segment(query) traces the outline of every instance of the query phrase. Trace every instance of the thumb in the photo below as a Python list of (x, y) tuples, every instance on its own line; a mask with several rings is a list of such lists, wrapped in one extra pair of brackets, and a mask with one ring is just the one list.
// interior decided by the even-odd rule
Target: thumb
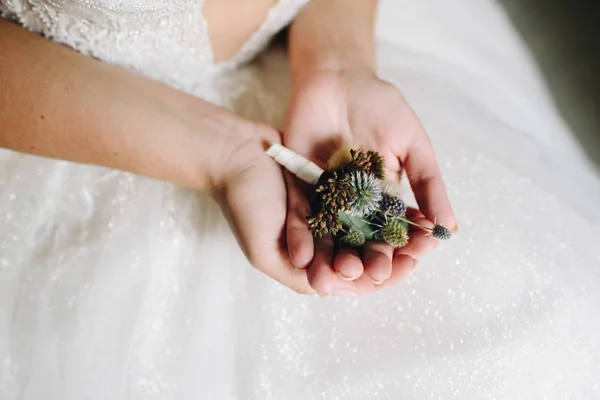
[(285, 177), (288, 197), (286, 224), (286, 240), (290, 259), (292, 263), (296, 268), (305, 269), (313, 259), (314, 251), (313, 237), (308, 228), (306, 217), (310, 214), (310, 206), (305, 194), (301, 190), (299, 181), (289, 172), (285, 170)]
[[(300, 294), (314, 294), (315, 292), (309, 285), (306, 271), (295, 268), (291, 262), (281, 236), (285, 218), (286, 205), (284, 201), (273, 202), (271, 197), (278, 189), (269, 184), (269, 179), (261, 179), (257, 180), (242, 174), (226, 186), (219, 203), (246, 257), (253, 266), (283, 285)], [(286, 196), (281, 182), (282, 195)]]

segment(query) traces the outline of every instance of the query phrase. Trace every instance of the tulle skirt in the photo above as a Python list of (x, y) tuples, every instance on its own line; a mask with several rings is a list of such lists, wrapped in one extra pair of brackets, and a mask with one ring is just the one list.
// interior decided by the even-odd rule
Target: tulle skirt
[[(399, 86), (420, 116), (433, 141), (460, 225), (460, 233), (423, 259), (418, 269), (405, 281), (389, 290), (354, 300), (300, 297), (248, 266), (216, 204), (204, 194), (128, 173), (2, 151), (0, 157), (0, 398), (4, 399), (261, 399), (586, 398), (600, 396), (600, 320), (597, 316), (600, 305), (600, 177), (587, 162), (553, 107), (528, 56), (495, 3), (466, 1), (431, 5), (420, 2), (383, 3), (377, 30), (380, 76)], [(276, 47), (248, 66), (220, 78), (221, 102), (243, 115), (281, 127), (290, 85), (284, 53)]]

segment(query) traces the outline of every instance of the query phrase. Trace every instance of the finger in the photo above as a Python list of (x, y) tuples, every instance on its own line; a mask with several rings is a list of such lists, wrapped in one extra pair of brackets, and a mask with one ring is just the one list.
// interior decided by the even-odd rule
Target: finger
[(392, 273), (389, 278), (380, 285), (376, 285), (376, 290), (381, 290), (393, 286), (397, 284), (404, 279), (413, 272), (418, 264), (418, 261), (407, 255), (395, 255), (392, 261)]
[(388, 244), (379, 242), (369, 242), (364, 245), (364, 254), (363, 258), (365, 274), (370, 278), (373, 283), (380, 284), (389, 278), (392, 273), (392, 267), (393, 247)]
[(306, 270), (296, 268), (288, 259), (287, 250), (280, 246), (271, 250), (265, 249), (273, 255), (268, 260), (262, 259), (256, 260), (257, 264), (261, 266), (261, 271), (268, 275), (268, 276), (299, 294), (307, 295), (316, 294), (316, 290), (311, 287), (309, 283)]
[(303, 269), (307, 267), (311, 261), (314, 255), (314, 251), (313, 236), (308, 228), (306, 216), (310, 215), (310, 207), (307, 199), (300, 189), (297, 181), (289, 172), (285, 171), (288, 201), (287, 207), (286, 228), (286, 239), (290, 260), (295, 267)]
[(336, 297), (339, 292), (344, 295), (340, 297), (349, 297), (348, 294), (362, 295), (379, 291), (394, 286), (409, 275), (415, 268), (417, 264), (417, 261), (406, 255), (395, 256), (392, 262), (392, 268), (391, 275), (382, 284), (376, 284), (365, 274), (356, 280), (354, 281), (344, 281), (339, 284), (333, 294)]
[[(300, 293), (309, 294), (315, 292), (310, 286), (305, 272), (299, 273), (289, 259), (288, 251), (284, 246), (282, 238), (286, 213), (285, 188), (282, 180), (279, 185), (268, 179), (263, 179), (263, 173), (269, 169), (265, 168), (257, 171), (249, 170), (233, 179), (227, 184), (219, 194), (220, 198), (219, 203), (244, 253), (252, 265), (280, 283)], [(273, 168), (273, 176), (277, 176), (278, 167), (273, 164), (269, 163), (267, 168)], [(248, 197), (248, 193), (254, 193), (256, 196)], [(274, 197), (283, 201), (273, 201)], [(263, 205), (269, 203), (269, 208)]]
[(359, 253), (356, 249), (346, 248), (340, 248), (335, 256), (334, 267), (342, 280), (351, 281), (357, 279), (362, 275), (364, 270), (362, 261)]
[(236, 221), (231, 224), (235, 234), (247, 258), (252, 265), (276, 281), (300, 294), (312, 294), (317, 293), (310, 285), (305, 271), (297, 269), (290, 261), (287, 249), (285, 249), (279, 236), (274, 232), (270, 239), (262, 241), (258, 244), (254, 243), (255, 238), (250, 237), (244, 232), (237, 228), (240, 226), (257, 226), (261, 220), (249, 215), (250, 213), (237, 212), (237, 209), (225, 208), (223, 210), (225, 215), (229, 221)]
[[(410, 256), (415, 259), (418, 259), (430, 251), (437, 247), (438, 241), (433, 239), (431, 235), (428, 235), (428, 231), (413, 225), (409, 225), (409, 240), (408, 244), (395, 250), (394, 254), (399, 255), (401, 254)], [(420, 211), (413, 208), (408, 208), (406, 214), (407, 219), (425, 227), (433, 227), (433, 223), (423, 215)]]
[(420, 138), (416, 139), (409, 149), (406, 158), (403, 163), (413, 192), (421, 210), (430, 221), (435, 221), (451, 229), (456, 229), (456, 223), (454, 215), (440, 171), (436, 161), (434, 152), (430, 141), (424, 131)]
[(310, 264), (307, 269), (307, 275), (310, 286), (322, 297), (328, 297), (332, 292), (337, 280), (337, 275), (333, 266), (333, 256), (334, 250), (333, 239), (329, 236), (327, 236), (322, 238), (314, 240), (314, 256)]

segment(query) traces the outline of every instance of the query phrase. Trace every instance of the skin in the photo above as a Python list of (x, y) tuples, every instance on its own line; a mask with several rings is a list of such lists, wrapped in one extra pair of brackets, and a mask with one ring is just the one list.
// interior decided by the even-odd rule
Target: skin
[[(289, 40), (293, 93), (283, 137), (285, 145), (324, 167), (331, 154), (344, 143), (357, 143), (364, 148), (379, 151), (386, 159), (388, 180), (397, 182), (405, 169), (421, 211), (411, 210), (408, 217), (425, 226), (433, 226), (433, 220), (456, 230), (456, 223), (431, 143), (422, 125), (398, 89), (377, 77), (375, 70), (373, 27), (377, 0), (356, 0), (350, 8), (345, 0), (313, 0), (301, 12), (291, 27)], [(337, 292), (360, 294), (376, 291), (394, 284), (411, 272), (416, 267), (416, 259), (435, 246), (435, 241), (413, 230), (409, 245), (397, 250), (386, 244), (368, 244), (361, 253), (355, 250), (344, 250), (335, 254), (331, 237), (315, 241), (305, 224), (305, 216), (309, 214), (306, 192), (299, 183), (287, 175), (288, 193), (287, 241), (291, 260), (297, 268), (306, 269), (311, 286), (322, 296), (326, 297)]]
[(214, 58), (216, 62), (222, 62), (231, 59), (251, 36), (260, 26), (265, 19), (267, 14), (272, 7), (277, 4), (278, 0), (206, 0), (203, 6), (203, 14), (208, 26), (208, 32), (213, 52)]
[[(301, 294), (363, 294), (393, 285), (414, 269), (416, 259), (436, 243), (416, 232), (408, 247), (395, 251), (386, 244), (369, 245), (362, 254), (346, 250), (334, 255), (331, 238), (314, 242), (306, 227), (307, 205), (302, 187), (287, 176), (287, 190), (280, 168), (263, 153), (266, 142), (280, 142), (281, 135), (270, 127), (245, 120), (226, 110), (161, 84), (89, 58), (46, 40), (0, 18), (0, 128), (0, 146), (19, 152), (118, 169), (209, 192), (220, 205), (247, 257), (254, 266), (282, 284)], [(388, 175), (397, 179), (402, 169), (406, 169), (422, 211), (410, 210), (410, 218), (430, 227), (434, 218), (448, 227), (456, 225), (427, 135), (398, 90), (377, 78), (374, 72), (373, 25), (376, 0), (356, 0), (350, 8), (345, 0), (313, 0), (293, 22), (290, 34), (290, 60), (294, 90), (283, 139), (286, 145), (324, 165), (330, 154), (344, 142), (351, 141), (381, 152), (388, 160)], [(273, 4), (272, 0), (257, 1), (251, 10), (242, 11), (242, 0), (208, 0), (204, 9), (216, 61), (224, 61), (234, 55), (260, 24)]]
[(0, 18), (0, 146), (24, 153), (123, 170), (208, 192), (218, 201), (247, 257), (256, 268), (299, 293), (308, 294), (315, 292), (308, 284), (306, 273), (293, 268), (282, 240), (286, 215), (286, 189), (280, 168), (264, 154), (264, 142), (279, 142), (280, 136), (276, 130), (241, 118), (228, 111), (169, 87), (85, 56), (46, 40)]

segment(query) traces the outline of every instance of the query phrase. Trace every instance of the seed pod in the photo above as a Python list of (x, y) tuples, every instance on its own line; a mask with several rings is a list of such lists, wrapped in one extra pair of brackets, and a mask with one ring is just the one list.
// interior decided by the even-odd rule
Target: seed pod
[(447, 228), (440, 224), (436, 224), (432, 230), (431, 232), (433, 237), (440, 240), (446, 240), (451, 239), (452, 235), (451, 231)]
[(409, 241), (408, 230), (405, 223), (399, 219), (395, 218), (391, 218), (384, 222), (381, 231), (381, 235), (384, 240), (388, 243), (395, 247), (402, 247), (406, 245)]

